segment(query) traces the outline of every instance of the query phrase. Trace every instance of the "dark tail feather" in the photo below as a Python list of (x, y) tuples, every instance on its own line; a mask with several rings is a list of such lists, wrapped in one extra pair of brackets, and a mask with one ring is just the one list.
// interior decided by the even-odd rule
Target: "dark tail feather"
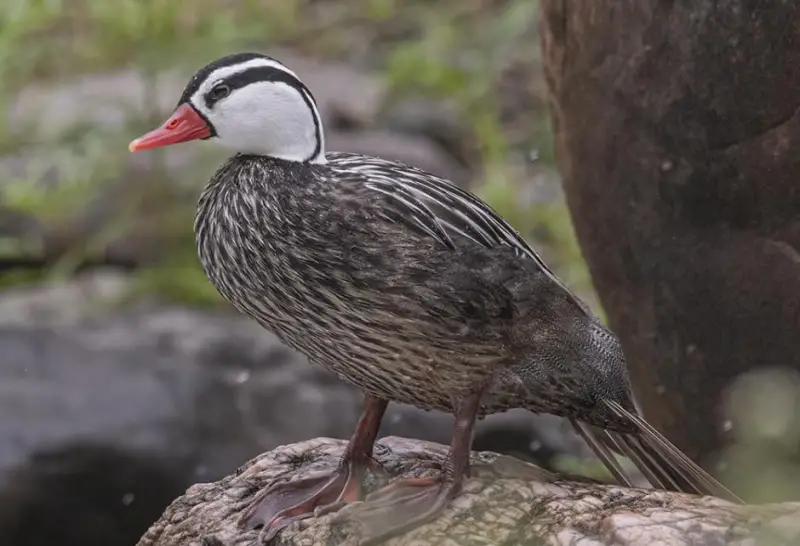
[(621, 466), (613, 452), (601, 441), (597, 438), (590, 426), (570, 418), (570, 422), (575, 430), (584, 440), (589, 446), (595, 454), (603, 463), (618, 483), (625, 486), (630, 487), (634, 485)]
[[(634, 433), (621, 433), (604, 431), (607, 438), (618, 450), (632, 461), (653, 486), (668, 490), (714, 496), (738, 503), (743, 503), (737, 496), (691, 460), (641, 417), (627, 410), (617, 403), (607, 400), (605, 405), (620, 418), (631, 422), (639, 431)], [(593, 445), (603, 442), (594, 437), (591, 442), (587, 441), (598, 456), (607, 466), (606, 459), (607, 454), (600, 455)], [(585, 438), (585, 432), (580, 432), (581, 436)], [(627, 478), (620, 483), (630, 482)]]
[(678, 467), (673, 467), (670, 461), (661, 457), (657, 449), (649, 449), (647, 444), (643, 443), (639, 437), (633, 435), (608, 432), (609, 437), (623, 454), (632, 460), (653, 486), (668, 490), (699, 494), (706, 494), (705, 490), (700, 487)]
[(607, 445), (611, 445), (616, 452), (627, 456), (642, 473), (649, 483), (654, 486), (670, 490), (681, 490), (679, 485), (669, 479), (666, 480), (652, 469), (653, 465), (648, 459), (644, 459), (634, 451), (629, 448), (620, 436), (575, 420), (570, 420), (571, 424), (609, 471), (619, 484), (631, 487), (635, 485), (633, 481), (628, 475), (617, 460), (616, 455)]

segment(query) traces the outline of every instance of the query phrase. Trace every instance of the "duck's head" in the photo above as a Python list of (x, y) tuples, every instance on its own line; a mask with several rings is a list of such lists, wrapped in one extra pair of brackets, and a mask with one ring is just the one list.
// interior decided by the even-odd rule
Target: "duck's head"
[(320, 115), (312, 94), (295, 73), (273, 58), (257, 53), (240, 53), (224, 57), (205, 66), (194, 75), (186, 86), (172, 115), (159, 127), (134, 140), (129, 146), (130, 151), (141, 151), (201, 139), (218, 139), (220, 143), (236, 152), (268, 156), (292, 161), (321, 163), (325, 161), (323, 132)]

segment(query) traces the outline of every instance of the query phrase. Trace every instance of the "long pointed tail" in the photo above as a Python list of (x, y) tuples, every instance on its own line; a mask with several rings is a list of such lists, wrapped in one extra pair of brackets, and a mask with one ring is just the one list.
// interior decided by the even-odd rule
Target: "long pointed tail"
[(630, 422), (638, 429), (636, 433), (621, 433), (602, 430), (571, 419), (571, 423), (620, 484), (630, 486), (631, 481), (616, 459), (609, 445), (630, 459), (653, 486), (667, 490), (714, 496), (738, 503), (742, 503), (741, 499), (691, 460), (641, 417), (625, 409), (617, 403), (609, 400), (604, 402), (615, 415)]

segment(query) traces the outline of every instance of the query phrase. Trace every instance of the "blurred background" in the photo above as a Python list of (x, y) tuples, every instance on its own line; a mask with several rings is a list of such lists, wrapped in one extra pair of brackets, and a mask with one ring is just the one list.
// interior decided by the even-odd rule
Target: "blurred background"
[[(328, 148), (398, 159), (446, 176), (481, 195), (537, 246), (550, 264), (584, 297), (594, 301), (555, 171), (539, 58), (536, 3), (529, 0), (457, 0), (441, 2), (380, 0), (4, 0), (0, 5), (0, 453), (0, 536), (17, 545), (132, 546), (171, 500), (193, 482), (217, 480), (263, 450), (317, 436), (348, 437), (360, 410), (361, 396), (285, 348), (257, 326), (232, 311), (207, 280), (197, 261), (192, 226), (198, 193), (228, 152), (208, 142), (146, 154), (129, 154), (127, 143), (168, 116), (190, 75), (206, 63), (232, 51), (255, 50), (271, 54), (296, 71), (316, 96), (325, 122)], [(514, 412), (482, 422), (476, 446), (518, 454), (545, 464), (586, 454), (582, 444), (556, 419)], [(451, 418), (392, 406), (381, 432), (448, 441)]]
[[(197, 263), (192, 224), (198, 193), (227, 152), (208, 142), (131, 155), (126, 144), (169, 114), (190, 74), (207, 62), (234, 51), (256, 50), (275, 56), (297, 72), (316, 96), (326, 127), (328, 148), (402, 160), (451, 179), (483, 197), (533, 243), (553, 269), (602, 316), (573, 229), (556, 169), (538, 36), (538, 0), (192, 0), (3, 0), (0, 7), (0, 405), (0, 539), (16, 546), (132, 546), (168, 503), (194, 482), (217, 480), (265, 449), (317, 436), (348, 437), (361, 407), (360, 395), (302, 359), (222, 302)], [(480, 423), (475, 448), (512, 453), (552, 469), (599, 473), (582, 443), (558, 419), (511, 411)], [(446, 416), (393, 406), (381, 432), (446, 442), (452, 421)], [(769, 390), (787, 381), (751, 382)], [(788, 390), (777, 411), (797, 400)]]

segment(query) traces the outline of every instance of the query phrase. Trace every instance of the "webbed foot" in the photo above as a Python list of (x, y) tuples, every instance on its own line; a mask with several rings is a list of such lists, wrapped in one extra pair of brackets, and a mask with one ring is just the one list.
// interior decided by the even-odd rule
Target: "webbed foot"
[(348, 524), (356, 524), (359, 528), (359, 535), (362, 539), (360, 546), (373, 546), (418, 527), (436, 518), (440, 513), (461, 491), (461, 480), (453, 479), (441, 475), (432, 477), (399, 479), (368, 496), (361, 507), (345, 518)]

